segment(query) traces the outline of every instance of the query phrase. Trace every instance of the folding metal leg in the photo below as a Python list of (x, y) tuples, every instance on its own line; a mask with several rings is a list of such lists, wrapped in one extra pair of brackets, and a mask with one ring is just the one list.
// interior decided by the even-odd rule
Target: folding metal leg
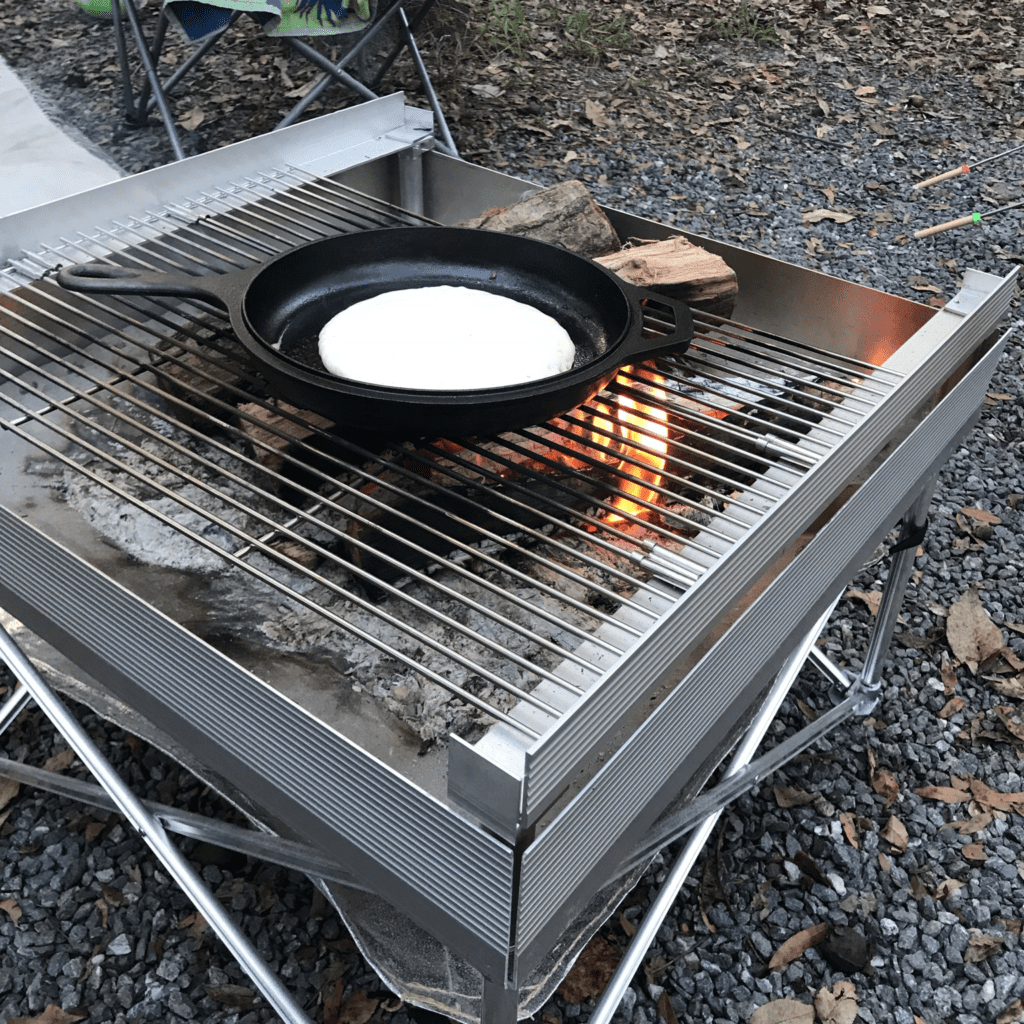
[(131, 119), (145, 118), (147, 105), (144, 99), (139, 105), (133, 99), (127, 55), (127, 47), (121, 5), (125, 6), (123, 12), (127, 19), (152, 93), (152, 97), (162, 117), (176, 159), (183, 159), (185, 155), (171, 112), (164, 87), (160, 81), (156, 66), (166, 29), (166, 16), (161, 12), (161, 22), (157, 32), (159, 44), (152, 51), (144, 36), (135, 0), (114, 0), (111, 6), (117, 50), (122, 69), (122, 79), (127, 116)]
[[(879, 696), (882, 665), (893, 635), (916, 555), (916, 548), (923, 537), (937, 478), (932, 476), (904, 516), (876, 619), (870, 636), (863, 669), (857, 678), (851, 678), (830, 660), (815, 644), (839, 598), (803, 639), (778, 673), (766, 700), (738, 746), (722, 780), (668, 822), (663, 822), (644, 839), (626, 867), (635, 866), (672, 840), (693, 830), (683, 851), (679, 855), (589, 1020), (591, 1024), (610, 1024), (625, 991), (642, 962), (726, 805), (825, 733), (851, 716), (868, 714)], [(833, 683), (832, 694), (838, 705), (756, 762), (751, 759), (801, 669), (808, 661)]]
[(241, 932), (192, 867), (168, 837), (162, 826), (125, 784), (82, 727), (39, 674), (4, 628), (0, 625), (0, 657), (8, 665), (20, 684), (0, 712), (0, 724), (7, 726), (13, 719), (15, 706), (19, 712), (31, 697), (57, 729), (145, 842), (225, 944), (267, 1001), (287, 1024), (309, 1024), (309, 1020), (292, 997), (262, 960), (255, 948)]
[[(438, 148), (446, 154), (458, 157), (458, 152), (427, 70), (415, 40), (414, 31), (436, 0), (425, 0), (411, 23), (404, 9), (405, 0), (395, 0), (355, 45), (339, 60), (333, 63), (311, 45), (298, 38), (291, 37), (286, 40), (295, 51), (325, 72), (324, 76), (292, 109), (276, 126), (274, 130), (294, 124), (305, 110), (335, 81), (366, 99), (376, 99), (380, 80), (403, 47), (409, 52), (432, 110), (440, 137)], [(370, 85), (365, 84), (344, 70), (363, 55), (369, 45), (388, 25), (394, 17), (398, 19), (401, 42), (386, 58), (382, 67)]]

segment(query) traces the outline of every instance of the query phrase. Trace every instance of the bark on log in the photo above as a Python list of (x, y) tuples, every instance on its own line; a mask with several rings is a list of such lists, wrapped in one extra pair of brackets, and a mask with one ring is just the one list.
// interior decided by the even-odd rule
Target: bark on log
[(489, 210), (477, 218), (463, 222), (455, 226), (479, 228), (532, 238), (558, 245), (571, 251), (591, 258), (616, 251), (622, 244), (612, 225), (580, 181), (566, 181), (545, 189), (513, 205)]
[(693, 244), (681, 236), (660, 241), (642, 242), (623, 249), (619, 252), (595, 260), (634, 285), (648, 288), (699, 309), (725, 317), (731, 317), (738, 291), (736, 274), (723, 259)]

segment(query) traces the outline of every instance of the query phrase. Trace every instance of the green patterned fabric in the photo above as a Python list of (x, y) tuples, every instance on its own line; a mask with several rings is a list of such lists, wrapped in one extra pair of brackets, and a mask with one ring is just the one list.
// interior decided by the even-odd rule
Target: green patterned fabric
[[(261, 24), (268, 36), (320, 36), (355, 32), (364, 29), (374, 16), (375, 0), (203, 0), (164, 0), (164, 9), (170, 22), (191, 42), (199, 42), (223, 29), (234, 11), (241, 11), (249, 14)], [(79, 7), (90, 15), (106, 18), (112, 17), (111, 0), (75, 0)]]

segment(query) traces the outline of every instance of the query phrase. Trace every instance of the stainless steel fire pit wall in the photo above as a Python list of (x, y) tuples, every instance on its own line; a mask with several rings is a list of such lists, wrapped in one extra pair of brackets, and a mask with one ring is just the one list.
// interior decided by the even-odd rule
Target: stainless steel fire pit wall
[[(455, 737), (418, 765), (390, 765), (379, 744), (354, 742), (301, 697), (292, 697), (284, 659), (244, 666), (132, 592), (142, 572), (62, 534), (30, 498), (22, 464), (0, 461), (0, 605), (116, 695), (136, 729), (172, 751), (271, 826), (319, 847), (347, 868), (367, 892), (332, 886), (330, 891), (366, 954), (404, 997), (460, 1019), (508, 1020), (537, 1008), (630, 882), (621, 868), (665, 809), (704, 783), (789, 651), (925, 488), (977, 414), (999, 354), (996, 327), (1007, 313), (1014, 280), (968, 270), (960, 293), (939, 311), (706, 239), (697, 239), (736, 268), (741, 291), (735, 319), (761, 332), (880, 366), (886, 385), (872, 408), (793, 485), (780, 471), (776, 498), (756, 521), (719, 542), (702, 575), (686, 584), (655, 551), (648, 562), (660, 589), (646, 597), (658, 611), (655, 623), (618, 658), (606, 658), (601, 676), (533, 741), (500, 722), (474, 744)], [(532, 185), (431, 152), (429, 117), (395, 95), (7, 218), (0, 226), (3, 259), (13, 261), (76, 232), (117, 231), (126, 220), (285, 165), (328, 177), (446, 224), (520, 198)], [(611, 211), (620, 234), (652, 238), (673, 233), (663, 226)]]

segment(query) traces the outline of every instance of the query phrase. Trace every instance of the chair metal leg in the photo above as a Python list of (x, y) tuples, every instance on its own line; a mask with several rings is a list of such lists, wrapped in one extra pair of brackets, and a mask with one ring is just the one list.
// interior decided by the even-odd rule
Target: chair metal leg
[(126, 108), (130, 119), (140, 119), (146, 117), (146, 104), (136, 103), (131, 98), (130, 80), (120, 7), (123, 3), (124, 11), (132, 31), (133, 38), (151, 90), (153, 99), (163, 120), (176, 159), (183, 159), (185, 155), (163, 86), (160, 80), (150, 46), (146, 42), (135, 0), (116, 0), (112, 5), (119, 56), (122, 63), (122, 74), (126, 92)]
[(166, 869), (208, 922), (280, 1017), (289, 1024), (309, 1024), (309, 1020), (290, 994), (265, 964), (252, 944), (242, 933), (193, 868), (168, 837), (162, 826), (117, 774), (109, 762), (82, 727), (44, 680), (4, 628), (0, 625), (0, 657), (9, 667), (21, 685), (65, 739)]

